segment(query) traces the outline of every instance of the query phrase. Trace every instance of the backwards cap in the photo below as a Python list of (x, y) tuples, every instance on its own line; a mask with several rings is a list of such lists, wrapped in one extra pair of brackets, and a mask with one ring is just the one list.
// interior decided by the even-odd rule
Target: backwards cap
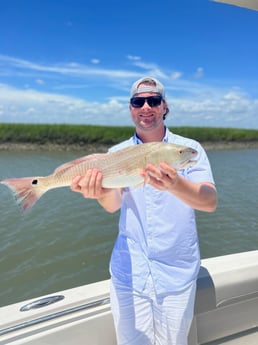
[[(157, 79), (150, 77), (144, 77), (134, 82), (134, 83), (131, 88), (130, 98), (131, 96), (131, 98), (137, 94), (140, 93), (146, 92), (150, 92), (159, 93), (165, 101), (165, 90), (163, 84), (158, 81)], [(147, 85), (139, 87), (140, 84), (146, 83)]]

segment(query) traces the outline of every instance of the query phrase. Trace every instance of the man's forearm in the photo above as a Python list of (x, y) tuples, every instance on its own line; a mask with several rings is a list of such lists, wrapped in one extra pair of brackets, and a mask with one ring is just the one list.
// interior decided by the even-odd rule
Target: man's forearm
[(183, 201), (193, 208), (200, 211), (210, 212), (214, 212), (216, 208), (217, 204), (217, 194), (216, 189), (214, 185), (210, 183), (193, 183), (184, 179), (183, 177), (179, 177), (176, 185), (172, 188), (171, 192)]
[(122, 191), (119, 189), (110, 189), (110, 191), (106, 192), (104, 195), (99, 198), (98, 199), (99, 204), (108, 212), (113, 213), (120, 209), (122, 202), (122, 194), (121, 196)]

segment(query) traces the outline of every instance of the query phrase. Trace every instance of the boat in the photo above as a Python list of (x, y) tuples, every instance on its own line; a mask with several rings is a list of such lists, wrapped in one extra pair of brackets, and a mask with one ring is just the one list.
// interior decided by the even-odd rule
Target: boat
[(227, 4), (241, 7), (253, 10), (258, 10), (258, 0), (214, 0), (212, 1), (218, 2), (225, 3)]
[[(70, 289), (35, 299), (25, 301), (6, 306), (0, 308), (0, 344), (25, 345), (66, 345), (70, 344), (83, 345), (116, 345), (116, 340), (109, 299), (109, 279), (91, 284)], [(258, 250), (204, 259), (202, 263), (197, 282), (197, 289), (194, 318), (189, 335), (189, 345), (258, 345)]]

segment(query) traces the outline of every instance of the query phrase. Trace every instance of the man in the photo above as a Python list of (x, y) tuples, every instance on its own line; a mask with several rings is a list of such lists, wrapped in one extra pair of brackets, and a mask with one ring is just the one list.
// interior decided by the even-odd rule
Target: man
[(173, 134), (164, 126), (164, 121), (169, 111), (166, 100), (164, 86), (154, 78), (146, 77), (135, 82), (131, 88), (130, 110), (132, 119), (135, 125), (135, 133), (132, 138), (113, 147), (110, 152), (129, 146), (154, 141), (163, 141), (192, 147), (198, 151), (197, 161), (196, 165), (178, 171), (163, 162), (158, 167), (148, 164), (142, 173), (146, 182), (144, 186), (119, 189), (106, 189), (101, 186), (102, 176), (101, 171), (93, 169), (84, 176), (76, 177), (71, 186), (72, 190), (82, 193), (87, 198), (94, 198), (109, 212), (120, 210), (119, 233), (113, 251), (110, 264), (111, 282), (111, 303), (118, 343), (122, 345), (187, 345), (187, 338), (193, 315), (197, 276), (200, 266), (200, 257), (194, 210), (212, 212), (216, 209), (217, 195), (207, 155), (199, 143), (193, 140)]

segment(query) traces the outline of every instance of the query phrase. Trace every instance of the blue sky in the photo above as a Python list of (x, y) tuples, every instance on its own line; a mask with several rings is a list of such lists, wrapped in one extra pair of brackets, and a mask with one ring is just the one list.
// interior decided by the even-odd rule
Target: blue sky
[(166, 87), (168, 102), (171, 110), (165, 123), (170, 126), (206, 126), (258, 128), (258, 12), (242, 8), (206, 0), (162, 0), (158, 1), (114, 0), (105, 1), (81, 0), (0, 0), (0, 122), (59, 123), (110, 125), (132, 125), (128, 107), (130, 85), (137, 79), (143, 76), (152, 76), (158, 78)]

